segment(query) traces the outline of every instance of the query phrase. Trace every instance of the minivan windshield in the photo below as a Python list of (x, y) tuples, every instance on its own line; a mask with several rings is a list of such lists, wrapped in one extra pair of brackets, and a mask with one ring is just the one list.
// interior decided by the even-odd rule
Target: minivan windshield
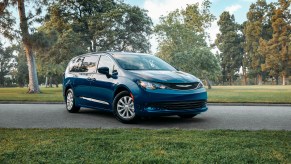
[(114, 54), (113, 56), (121, 67), (126, 70), (164, 70), (175, 71), (176, 69), (161, 59), (152, 55), (146, 55), (140, 54), (142, 55), (134, 54)]

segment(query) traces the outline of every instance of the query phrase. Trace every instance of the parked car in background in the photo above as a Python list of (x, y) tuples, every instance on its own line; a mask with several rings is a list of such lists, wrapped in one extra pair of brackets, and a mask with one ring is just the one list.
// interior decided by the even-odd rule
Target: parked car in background
[(193, 75), (177, 70), (173, 67), (161, 59), (153, 55), (140, 53), (118, 52), (101, 52), (99, 53), (91, 53), (82, 55), (75, 57), (70, 61), (64, 74), (63, 87), (63, 94), (66, 104), (66, 108), (69, 112), (74, 113), (79, 111), (81, 107), (93, 108), (100, 110), (104, 110), (112, 112), (118, 120), (124, 123), (132, 123), (140, 117), (147, 116), (162, 116), (177, 115), (183, 118), (191, 118), (207, 110), (207, 93), (201, 81)]

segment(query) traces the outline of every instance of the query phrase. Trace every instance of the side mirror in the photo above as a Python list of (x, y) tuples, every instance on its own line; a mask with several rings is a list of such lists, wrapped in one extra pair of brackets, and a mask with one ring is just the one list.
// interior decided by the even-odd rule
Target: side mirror
[(109, 68), (107, 67), (100, 67), (99, 69), (98, 67), (98, 72), (102, 74), (104, 74), (108, 76), (109, 74)]
[(113, 76), (117, 76), (118, 74), (117, 70), (113, 70), (112, 75)]

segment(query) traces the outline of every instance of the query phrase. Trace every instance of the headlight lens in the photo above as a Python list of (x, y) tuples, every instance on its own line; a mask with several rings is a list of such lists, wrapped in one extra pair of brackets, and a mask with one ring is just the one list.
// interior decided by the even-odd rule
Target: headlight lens
[(146, 81), (138, 81), (138, 84), (143, 88), (152, 90), (159, 89), (165, 89), (168, 88), (164, 85), (157, 83), (150, 82)]
[(203, 88), (204, 86), (202, 82), (199, 82), (199, 83), (196, 88), (197, 89)]

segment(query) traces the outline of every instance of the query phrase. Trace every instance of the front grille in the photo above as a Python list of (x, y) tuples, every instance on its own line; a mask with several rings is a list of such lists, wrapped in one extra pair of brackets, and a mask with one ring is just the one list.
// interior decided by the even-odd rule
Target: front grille
[(192, 83), (173, 83), (163, 84), (172, 89), (182, 90), (186, 90), (193, 89), (197, 88), (197, 87), (199, 84), (199, 82), (196, 82)]
[(172, 110), (177, 110), (190, 109), (194, 109), (201, 108), (205, 107), (207, 102), (204, 100), (198, 100), (200, 101), (195, 101), (179, 102), (168, 102), (152, 103), (147, 106), (152, 107), (165, 109)]

